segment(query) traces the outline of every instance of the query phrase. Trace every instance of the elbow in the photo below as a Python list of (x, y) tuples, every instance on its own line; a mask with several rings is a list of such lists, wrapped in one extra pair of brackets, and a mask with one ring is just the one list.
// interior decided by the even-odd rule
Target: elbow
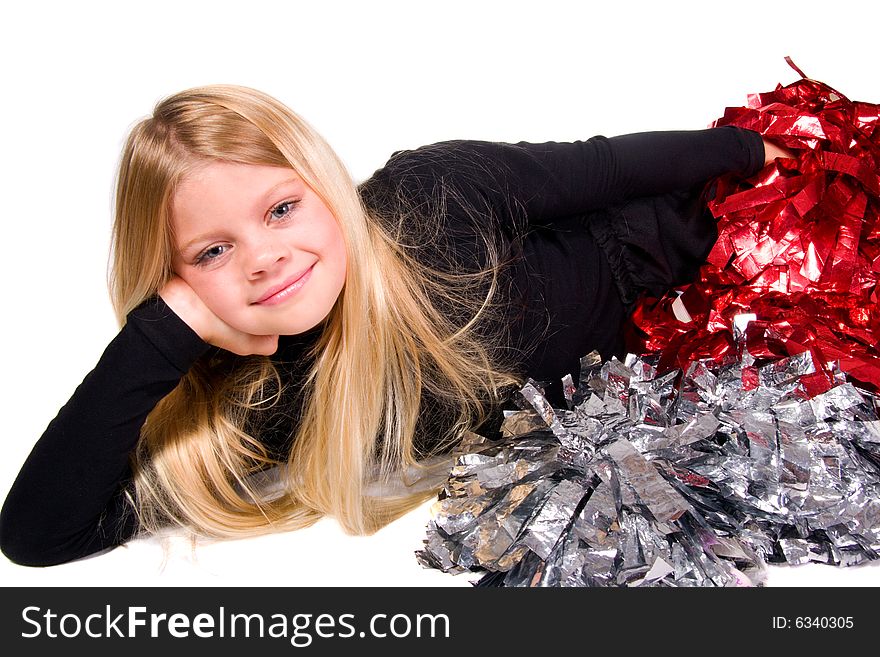
[(55, 565), (65, 560), (52, 555), (53, 550), (48, 548), (52, 543), (47, 522), (41, 521), (40, 514), (34, 512), (32, 506), (23, 502), (28, 496), (22, 495), (16, 481), (0, 509), (0, 552), (14, 564), (26, 566), (42, 566)]
[(5, 505), (0, 512), (0, 552), (13, 563), (24, 566), (41, 567), (56, 565), (72, 560), (70, 556), (59, 546), (53, 546), (51, 542), (42, 532), (36, 531), (32, 523), (17, 521), (8, 510)]
[(41, 567), (56, 565), (61, 562), (49, 558), (45, 555), (26, 547), (23, 547), (14, 543), (3, 541), (0, 545), (0, 550), (8, 560), (20, 566)]
[(0, 510), (0, 552), (17, 565), (33, 567), (43, 567), (59, 565), (115, 548), (136, 532), (136, 524), (131, 516), (127, 518), (128, 524), (120, 527), (120, 532), (114, 540), (107, 536), (99, 525), (88, 525), (78, 530), (62, 533), (58, 531), (58, 521), (35, 515), (33, 512), (19, 514), (11, 512), (8, 503)]
[(28, 541), (22, 539), (21, 535), (5, 523), (0, 523), (0, 552), (13, 563), (24, 566), (42, 566), (55, 565), (60, 562), (51, 558), (42, 550)]
[(10, 561), (20, 566), (37, 567), (43, 567), (59, 565), (70, 561), (75, 558), (58, 550), (48, 549), (44, 546), (14, 539), (10, 540), (0, 535), (0, 551)]

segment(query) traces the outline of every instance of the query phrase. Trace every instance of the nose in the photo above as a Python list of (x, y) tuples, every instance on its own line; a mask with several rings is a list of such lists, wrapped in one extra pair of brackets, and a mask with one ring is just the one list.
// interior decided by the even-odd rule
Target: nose
[(255, 279), (271, 273), (278, 267), (286, 262), (289, 257), (288, 249), (277, 235), (268, 232), (253, 240), (249, 247), (249, 256), (246, 264), (248, 276)]

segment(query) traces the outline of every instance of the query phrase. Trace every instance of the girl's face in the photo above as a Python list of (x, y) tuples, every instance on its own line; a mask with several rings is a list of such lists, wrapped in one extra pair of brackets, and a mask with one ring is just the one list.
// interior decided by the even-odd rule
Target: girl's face
[(173, 259), (174, 272), (187, 282), (212, 312), (233, 328), (255, 335), (293, 335), (312, 329), (329, 314), (344, 285), (347, 262), (344, 240), (337, 221), (323, 202), (291, 168), (213, 161), (184, 179), (173, 197), (172, 220), (176, 250)]

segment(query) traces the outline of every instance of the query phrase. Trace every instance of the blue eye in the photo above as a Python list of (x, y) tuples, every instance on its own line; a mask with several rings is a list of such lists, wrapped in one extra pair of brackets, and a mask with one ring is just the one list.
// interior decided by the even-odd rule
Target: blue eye
[(279, 204), (270, 210), (270, 218), (276, 220), (283, 220), (289, 217), (294, 211), (299, 202), (299, 201), (290, 200)]
[(225, 245), (214, 245), (205, 250), (198, 255), (196, 259), (196, 264), (206, 264), (224, 255), (229, 248)]

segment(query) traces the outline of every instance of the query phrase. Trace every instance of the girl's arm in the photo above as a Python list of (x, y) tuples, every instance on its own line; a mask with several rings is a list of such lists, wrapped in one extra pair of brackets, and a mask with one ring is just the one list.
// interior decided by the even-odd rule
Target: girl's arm
[(45, 566), (69, 561), (124, 542), (137, 531), (137, 521), (125, 494), (131, 478), (129, 455), (135, 447), (146, 416), (177, 384), (193, 363), (210, 347), (159, 298), (148, 301), (130, 313), (126, 324), (106, 349), (94, 370), (89, 373), (34, 447), (12, 487), (0, 513), (0, 547), (10, 560), (24, 565)]
[(765, 163), (764, 143), (759, 133), (728, 126), (696, 131), (647, 132), (609, 138), (598, 136), (585, 141), (512, 144), (476, 141), (449, 141), (398, 153), (362, 187), (369, 201), (372, 189), (382, 190), (390, 186), (405, 190), (431, 190), (440, 180), (447, 187), (456, 189), (469, 200), (479, 198), (491, 208), (496, 218), (515, 229), (524, 227), (523, 223), (544, 222), (613, 205), (628, 199), (689, 189), (730, 171), (746, 177), (758, 172)]
[(765, 157), (763, 141), (757, 133), (730, 127), (694, 131), (656, 132), (638, 133), (609, 138), (595, 137), (583, 142), (534, 144), (524, 143), (515, 144), (504, 155), (514, 185), (520, 188), (519, 197), (525, 201), (529, 216), (551, 219), (606, 207), (636, 197), (651, 196), (690, 189), (720, 175), (733, 172), (747, 177), (763, 168)]

